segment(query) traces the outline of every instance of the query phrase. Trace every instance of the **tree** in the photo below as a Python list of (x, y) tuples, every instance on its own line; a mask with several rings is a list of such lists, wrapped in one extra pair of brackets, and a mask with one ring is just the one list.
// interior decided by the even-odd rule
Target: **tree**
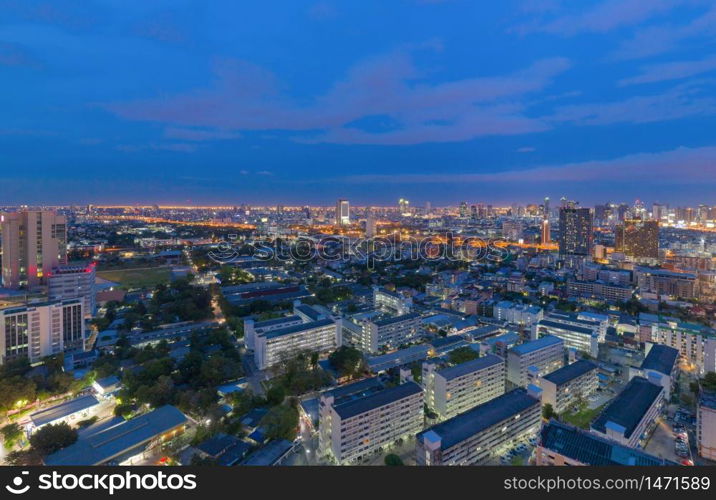
[(42, 455), (48, 455), (68, 446), (77, 441), (78, 435), (77, 431), (71, 428), (68, 424), (64, 422), (56, 425), (50, 424), (44, 426), (38, 430), (31, 436), (30, 441), (32, 448)]
[(21, 427), (16, 423), (12, 423), (7, 425), (0, 429), (0, 433), (3, 436), (4, 444), (7, 449), (11, 449), (22, 438), (24, 434)]
[(461, 347), (451, 351), (448, 356), (450, 363), (454, 364), (458, 364), (473, 360), (479, 358), (479, 353), (470, 347)]
[(398, 455), (394, 454), (389, 454), (385, 456), (384, 462), (386, 466), (403, 466), (404, 464), (402, 460)]
[(708, 372), (705, 376), (703, 380), (703, 388), (708, 391), (716, 391), (716, 372)]
[(348, 377), (353, 378), (357, 376), (365, 370), (365, 362), (361, 351), (348, 346), (342, 346), (329, 356), (329, 361), (342, 377)]
[(285, 439), (292, 442), (296, 437), (299, 420), (299, 415), (297, 409), (290, 405), (281, 405), (273, 408), (262, 418), (261, 423), (266, 429), (266, 436), (270, 439)]
[(548, 403), (543, 406), (542, 413), (543, 418), (547, 420), (554, 419), (556, 419), (558, 416), (557, 412), (554, 410), (553, 406), (549, 403)]
[(266, 396), (267, 403), (272, 406), (280, 405), (283, 401), (286, 395), (285, 390), (281, 385), (275, 385), (267, 391)]

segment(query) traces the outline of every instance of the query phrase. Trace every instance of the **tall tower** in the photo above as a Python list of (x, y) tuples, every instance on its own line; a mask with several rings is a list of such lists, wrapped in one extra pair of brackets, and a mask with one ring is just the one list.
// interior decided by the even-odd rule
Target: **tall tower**
[(339, 226), (344, 225), (350, 225), (350, 208), (349, 201), (345, 199), (339, 199), (336, 204), (335, 224)]
[(559, 251), (560, 255), (587, 256), (591, 255), (593, 236), (593, 229), (592, 216), (589, 208), (578, 208), (568, 205), (560, 209), (559, 226)]
[(551, 243), (551, 231), (549, 219), (546, 218), (541, 221), (541, 244), (546, 245)]
[(52, 211), (27, 211), (6, 214), (0, 217), (0, 225), (2, 232), (2, 248), (3, 252), (2, 271), (2, 282), (4, 287), (15, 289), (22, 287), (32, 288), (46, 283), (46, 277), (54, 267), (67, 263), (66, 247), (67, 239), (66, 219)]

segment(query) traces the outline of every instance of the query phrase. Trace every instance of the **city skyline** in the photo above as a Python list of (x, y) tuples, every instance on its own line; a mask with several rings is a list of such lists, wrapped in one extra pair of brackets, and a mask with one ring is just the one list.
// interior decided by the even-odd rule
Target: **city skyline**
[(461, 0), (340, 3), (324, 0), (243, 7), (232, 2), (156, 1), (146, 5), (117, 5), (111, 2), (63, 0), (52, 4), (42, 1), (1, 1), (4, 16), (0, 26), (0, 73), (4, 88), (0, 103), (6, 111), (0, 123), (4, 204), (141, 203), (181, 204), (234, 203), (329, 204), (341, 196), (360, 204), (391, 204), (400, 197), (443, 205), (465, 199), (495, 204), (532, 201), (548, 194), (555, 200), (564, 194), (589, 206), (609, 199), (632, 200), (639, 197), (679, 204), (715, 203), (716, 109), (713, 98), (715, 62), (708, 45), (716, 8), (702, 0), (668, 2), (592, 1), (578, 10), (558, 2), (512, 2), (486, 6)]

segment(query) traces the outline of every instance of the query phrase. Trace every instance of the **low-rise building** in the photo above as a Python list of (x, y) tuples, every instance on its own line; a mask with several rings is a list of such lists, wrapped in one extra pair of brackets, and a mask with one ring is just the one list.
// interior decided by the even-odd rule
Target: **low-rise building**
[(536, 450), (536, 466), (653, 466), (672, 465), (676, 464), (633, 448), (628, 447), (590, 432), (553, 420), (542, 427), (539, 445)]
[(651, 382), (664, 388), (666, 399), (671, 393), (672, 387), (678, 373), (678, 360), (679, 354), (678, 350), (664, 345), (647, 343), (646, 348), (646, 356), (640, 367), (640, 371), (643, 376)]
[(419, 433), (416, 440), (416, 457), (418, 465), (476, 465), (483, 464), (499, 456), (520, 441), (529, 439), (538, 433), (541, 420), (541, 406), (539, 400), (529, 395), (525, 389), (518, 388)]
[(560, 413), (576, 404), (595, 392), (598, 386), (598, 367), (594, 362), (582, 359), (541, 377), (539, 383), (541, 389), (542, 405), (550, 404), (556, 412)]
[(34, 412), (30, 416), (30, 429), (32, 433), (46, 425), (56, 425), (62, 423), (66, 423), (72, 425), (82, 420), (90, 418), (96, 414), (100, 404), (99, 400), (94, 395), (86, 395), (66, 401), (57, 405)]
[(642, 377), (633, 377), (619, 394), (615, 397), (595, 420), (590, 427), (593, 432), (618, 442), (626, 446), (636, 447), (646, 439), (653, 428), (655, 421), (661, 410), (664, 397), (664, 391), (662, 387), (654, 384)]
[(440, 419), (447, 419), (503, 394), (505, 390), (505, 373), (504, 360), (496, 355), (489, 354), (486, 356), (445, 368), (439, 369), (437, 364), (432, 362), (423, 363), (422, 372), (422, 384), (425, 389), (425, 401), (427, 406), (438, 414)]
[(517, 386), (526, 387), (530, 382), (530, 367), (534, 367), (538, 374), (546, 374), (562, 367), (564, 363), (564, 341), (556, 336), (547, 335), (536, 340), (517, 345), (509, 350), (507, 356), (507, 380)]
[(509, 301), (501, 301), (494, 306), (493, 311), (493, 316), (498, 319), (508, 323), (525, 327), (529, 327), (543, 318), (543, 311), (541, 307), (524, 304), (520, 304)]

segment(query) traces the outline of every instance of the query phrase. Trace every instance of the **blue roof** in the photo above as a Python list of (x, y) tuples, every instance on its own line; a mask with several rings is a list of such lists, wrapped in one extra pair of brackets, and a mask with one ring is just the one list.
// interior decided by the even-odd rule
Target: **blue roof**
[(293, 445), (292, 443), (286, 440), (274, 440), (250, 455), (246, 461), (244, 461), (242, 465), (251, 466), (269, 466), (273, 465), (291, 449)]
[(418, 434), (417, 439), (422, 440), (426, 438), (432, 438), (436, 435), (441, 439), (441, 449), (447, 449), (499, 423), (534, 406), (539, 406), (541, 401), (529, 395), (525, 389), (518, 388), (434, 426)]
[(277, 318), (261, 321), (254, 324), (254, 329), (259, 329), (284, 323), (302, 321), (300, 317), (296, 315), (290, 316)]
[(139, 446), (147, 443), (159, 436), (186, 423), (188, 418), (175, 407), (167, 405), (127, 421), (122, 421), (110, 426), (80, 437), (75, 443), (45, 458), (44, 463), (51, 466), (70, 465), (81, 465), (86, 466), (104, 464)]
[(547, 449), (584, 464), (594, 466), (608, 466), (612, 465), (633, 466), (644, 466), (677, 465), (670, 462), (636, 449), (625, 446), (587, 431), (552, 420), (541, 429), (541, 446)]
[(353, 400), (334, 406), (336, 413), (343, 419), (347, 419), (394, 402), (422, 392), (422, 388), (417, 384), (413, 382), (407, 382), (407, 383), (383, 390), (361, 398)]
[(455, 365), (438, 371), (437, 373), (447, 380), (451, 380), (455, 378), (496, 365), (504, 363), (504, 360), (498, 356), (491, 354), (486, 355), (486, 356)]
[(546, 335), (536, 340), (528, 342), (512, 347), (509, 351), (522, 355), (530, 353), (557, 344), (563, 344), (562, 339), (551, 335)]
[(607, 426), (610, 422), (625, 428), (624, 437), (630, 437), (645, 414), (662, 391), (662, 387), (653, 384), (643, 377), (634, 377), (603, 411), (592, 424), (592, 428), (602, 433), (606, 433)]
[(592, 335), (594, 332), (594, 330), (589, 328), (577, 326), (566, 323), (557, 322), (548, 320), (541, 320), (537, 325), (541, 326), (563, 330), (570, 331), (587, 335)]
[(34, 425), (38, 427), (51, 423), (68, 416), (88, 409), (100, 403), (94, 395), (87, 395), (72, 399), (57, 405), (32, 413), (30, 417)]
[(334, 397), (336, 404), (345, 398), (350, 398), (356, 396), (363, 396), (377, 391), (383, 389), (382, 385), (377, 377), (371, 377), (360, 381), (348, 384), (326, 391), (322, 395)]
[(384, 326), (401, 322), (406, 321), (412, 320), (420, 317), (420, 315), (416, 313), (408, 313), (408, 314), (392, 317), (387, 318), (375, 321), (373, 323), (379, 326)]
[(553, 383), (558, 386), (562, 385), (583, 375), (591, 371), (596, 371), (598, 367), (593, 361), (582, 359), (565, 366), (543, 377), (545, 379)]
[(315, 321), (319, 319), (323, 315), (319, 311), (305, 304), (302, 304), (295, 307), (296, 310), (299, 311)]
[(652, 370), (663, 374), (670, 375), (677, 361), (679, 354), (679, 350), (660, 344), (654, 344), (651, 348), (648, 354), (642, 363), (641, 368), (643, 370)]

